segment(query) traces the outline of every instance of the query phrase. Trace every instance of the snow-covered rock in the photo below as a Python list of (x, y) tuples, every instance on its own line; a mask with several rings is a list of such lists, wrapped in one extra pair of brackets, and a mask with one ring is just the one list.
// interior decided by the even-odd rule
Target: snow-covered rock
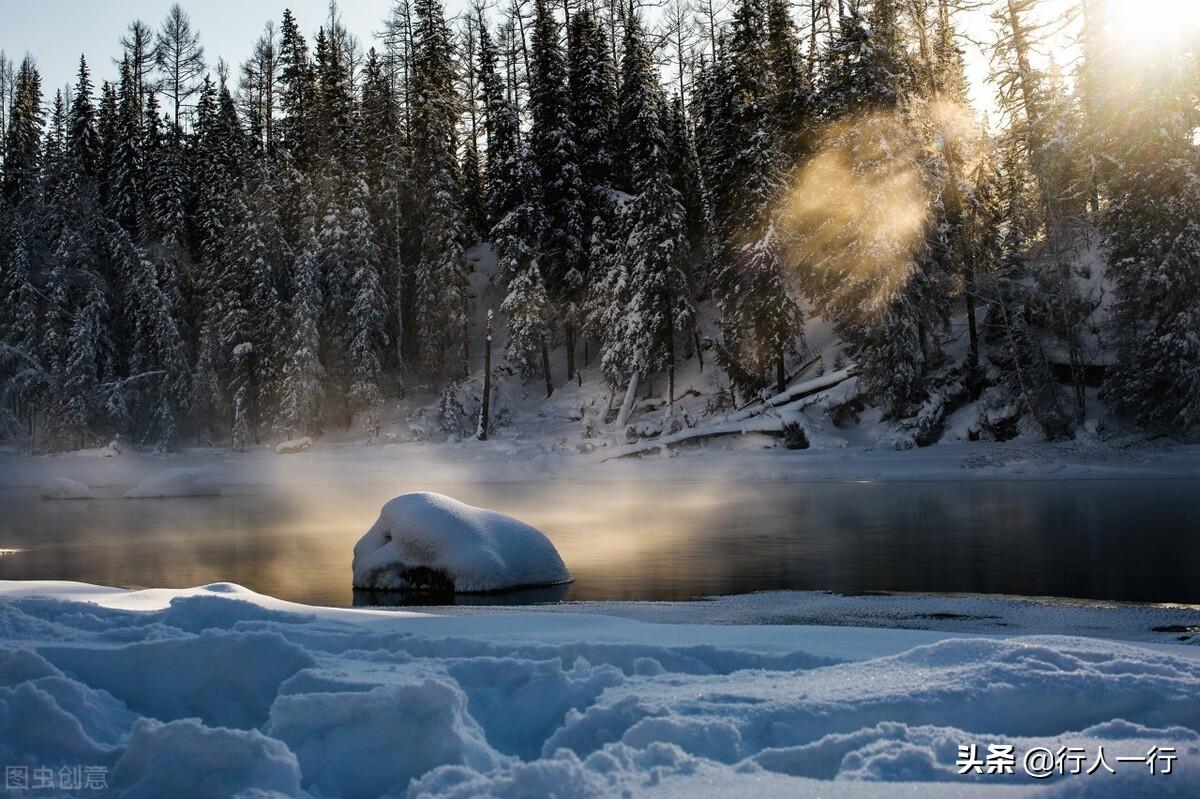
[(354, 545), (353, 586), (366, 589), (403, 590), (427, 587), (464, 592), (478, 592), (567, 583), (571, 578), (560, 556), (546, 536), (531, 526), (498, 512), (474, 507), (436, 493), (417, 492), (400, 495), (385, 504), (375, 525)]
[(312, 439), (306, 436), (281, 442), (274, 447), (277, 454), (294, 454), (304, 452), (310, 449), (312, 445)]
[(196, 468), (178, 467), (165, 470), (144, 479), (126, 493), (125, 498), (154, 498), (208, 496), (220, 496), (221, 490), (218, 473), (209, 468)]
[(51, 477), (43, 483), (40, 490), (42, 499), (50, 500), (73, 499), (90, 499), (94, 497), (88, 485), (82, 482), (62, 477)]

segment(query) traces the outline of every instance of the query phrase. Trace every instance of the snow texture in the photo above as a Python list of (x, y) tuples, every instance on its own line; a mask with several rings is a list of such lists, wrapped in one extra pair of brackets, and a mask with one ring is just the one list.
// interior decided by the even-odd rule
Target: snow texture
[(155, 498), (209, 496), (221, 496), (221, 488), (217, 473), (210, 469), (203, 468), (176, 467), (167, 469), (147, 477), (125, 493), (125, 498)]
[(48, 500), (73, 499), (90, 499), (94, 498), (90, 487), (85, 483), (67, 478), (59, 477), (51, 477), (41, 485), (41, 498)]
[[(723, 617), (737, 616), (740, 598), (693, 605), (689, 624), (662, 624), (573, 612), (479, 611), (463, 616), (303, 607), (260, 596), (228, 583), (190, 589), (127, 591), (73, 583), (0, 582), (0, 757), (6, 764), (56, 768), (77, 763), (107, 767), (113, 796), (460, 797), (754, 796), (904, 797), (1011, 796), (1191, 797), (1200, 789), (1200, 650), (1189, 644), (1134, 644), (1059, 635), (975, 634), (788, 625), (742, 626), (699, 623), (707, 606)], [(1103, 749), (1115, 770), (1034, 780), (1023, 773), (958, 775), (957, 747), (1013, 744), (1017, 763), (1031, 747)], [(1176, 748), (1173, 774), (1151, 776), (1143, 762), (1117, 762), (1117, 757), (1142, 757), (1154, 746)], [(744, 597), (754, 614), (785, 596)], [(1120, 615), (1128, 609), (1096, 607), (1080, 613)]]
[(312, 439), (306, 436), (285, 441), (278, 443), (275, 447), (276, 454), (294, 454), (304, 452), (308, 450), (312, 447)]
[(562, 584), (571, 578), (553, 544), (542, 533), (531, 526), (500, 513), (470, 506), (445, 496), (427, 492), (417, 492), (400, 495), (385, 504), (375, 525), (354, 545), (353, 583), (356, 588), (392, 590), (431, 588), (464, 592), (481, 592), (526, 587)]

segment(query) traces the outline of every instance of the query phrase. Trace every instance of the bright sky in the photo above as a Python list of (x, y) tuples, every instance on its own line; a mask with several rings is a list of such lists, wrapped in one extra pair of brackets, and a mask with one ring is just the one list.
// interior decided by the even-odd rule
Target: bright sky
[[(156, 31), (173, 0), (0, 0), (0, 47), (13, 62), (19, 62), (27, 52), (33, 54), (43, 77), (43, 91), (48, 102), (57, 88), (74, 83), (79, 53), (85, 54), (97, 85), (104, 79), (115, 79), (117, 70), (111, 59), (120, 53), (119, 40), (132, 19), (142, 19)], [(182, 5), (200, 34), (208, 63), (214, 66), (219, 55), (235, 68), (247, 57), (268, 18), (278, 23), (284, 8), (289, 6), (310, 38), (327, 18), (328, 0), (183, 0)], [(342, 0), (339, 6), (344, 25), (366, 45), (372, 44), (391, 5), (391, 0)], [(990, 109), (992, 105), (991, 89), (982, 85), (988, 70), (986, 59), (970, 43), (966, 46), (969, 76), (973, 85), (973, 101), (977, 109)], [(961, 22), (975, 38), (990, 39), (986, 14), (977, 12)], [(466, 0), (445, 0), (447, 12), (454, 15), (466, 7)]]
[[(0, 0), (0, 48), (18, 64), (27, 51), (35, 57), (42, 75), (44, 92), (48, 99), (58, 87), (74, 83), (79, 53), (85, 54), (97, 85), (104, 79), (115, 79), (118, 71), (111, 58), (120, 56), (119, 40), (133, 19), (142, 19), (156, 32), (174, 0)], [(221, 55), (235, 68), (248, 56), (265, 23), (273, 19), (278, 27), (284, 9), (290, 7), (300, 26), (311, 37), (322, 24), (328, 12), (328, 0), (181, 0), (181, 6), (191, 19), (193, 30), (199, 30), (207, 61), (212, 67)], [(338, 5), (345, 27), (368, 45), (391, 7), (391, 0), (344, 0)], [(452, 14), (465, 5), (465, 0), (448, 0), (447, 5)]]

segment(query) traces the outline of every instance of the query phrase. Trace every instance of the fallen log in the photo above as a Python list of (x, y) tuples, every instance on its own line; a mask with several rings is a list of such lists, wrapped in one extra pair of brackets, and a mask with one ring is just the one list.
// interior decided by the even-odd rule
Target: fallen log
[(855, 376), (853, 369), (848, 368), (798, 384), (768, 399), (757, 407), (739, 411), (717, 422), (676, 432), (651, 439), (612, 447), (597, 453), (597, 460), (602, 462), (666, 448), (676, 444), (726, 435), (757, 433), (784, 435), (786, 415), (790, 424), (797, 424), (798, 412), (818, 401), (821, 394)]

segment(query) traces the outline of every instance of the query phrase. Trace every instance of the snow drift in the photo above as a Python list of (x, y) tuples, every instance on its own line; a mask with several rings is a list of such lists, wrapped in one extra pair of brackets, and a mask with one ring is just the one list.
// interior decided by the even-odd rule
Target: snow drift
[(167, 469), (144, 479), (126, 493), (125, 498), (155, 498), (201, 496), (220, 496), (221, 490), (217, 472), (206, 468), (193, 468), (179, 467)]
[(41, 498), (48, 500), (73, 499), (90, 499), (94, 497), (88, 485), (82, 482), (62, 477), (51, 477), (42, 484), (40, 491)]
[(427, 492), (417, 492), (400, 495), (385, 504), (375, 525), (354, 545), (353, 587), (378, 590), (408, 590), (426, 588), (464, 592), (478, 592), (559, 584), (570, 581), (570, 575), (553, 544), (538, 529), (498, 512), (474, 507), (445, 496)]
[(281, 442), (275, 445), (274, 450), (276, 454), (295, 454), (308, 451), (312, 446), (312, 439), (306, 436)]
[[(113, 797), (304, 797), (311, 799), (530, 797), (825, 797), (851, 799), (1098, 796), (1125, 799), (1197, 796), (1200, 783), (1200, 663), (1194, 643), (1180, 643), (1170, 633), (1146, 645), (1059, 635), (972, 635), (843, 626), (664, 624), (569, 612), (476, 609), (459, 616), (295, 606), (224, 583), (193, 589), (120, 590), (75, 583), (0, 582), (0, 763), (31, 769), (100, 767)], [(1017, 765), (1035, 748), (1083, 751), (1090, 767), (1102, 745), (1110, 768), (1033, 778), (1022, 770), (959, 774), (958, 751), (963, 744), (1009, 744)], [(1145, 608), (1071, 605), (1061, 609), (1063, 626), (1080, 629), (1095, 615), (1145, 622)], [(1173, 772), (1151, 774), (1143, 760), (1156, 746), (1174, 749)]]

